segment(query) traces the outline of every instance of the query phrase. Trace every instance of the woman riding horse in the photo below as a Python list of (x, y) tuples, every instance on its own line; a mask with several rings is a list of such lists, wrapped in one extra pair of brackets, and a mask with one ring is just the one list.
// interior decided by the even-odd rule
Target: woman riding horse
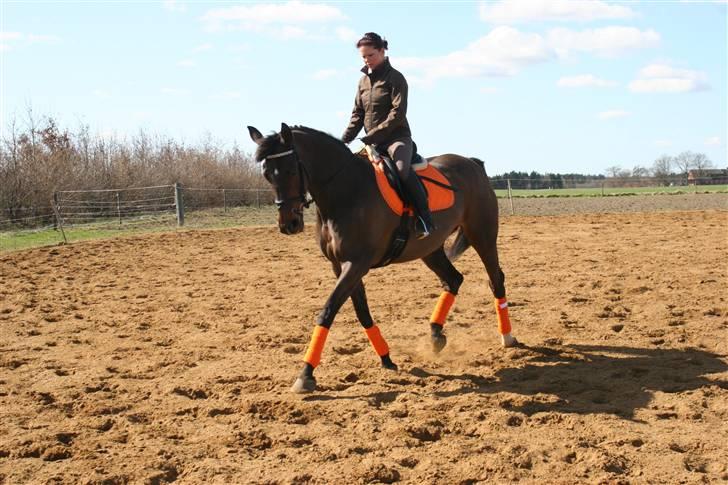
[[(316, 203), (317, 237), (323, 254), (331, 263), (338, 280), (318, 317), (304, 360), (304, 366), (293, 387), (294, 392), (310, 392), (316, 389), (314, 370), (319, 365), (326, 340), (336, 314), (347, 299), (351, 298), (356, 314), (383, 366), (390, 369), (397, 369), (390, 357), (390, 349), (369, 311), (363, 277), (388, 254), (391, 236), (399, 227), (401, 217), (392, 210), (380, 193), (373, 166), (352, 153), (342, 141), (330, 135), (307, 127), (282, 124), (280, 132), (265, 137), (254, 127), (248, 127), (251, 138), (258, 146), (255, 157), (263, 166), (263, 175), (275, 190), (279, 229), (286, 234), (297, 234), (304, 230), (303, 208), (308, 206), (307, 192)], [(430, 166), (436, 168), (457, 190), (451, 207), (436, 212), (437, 228), (426, 238), (409, 240), (401, 253), (390, 262), (399, 263), (420, 259), (441, 279), (443, 290), (430, 319), (431, 339), (434, 351), (439, 352), (446, 344), (443, 327), (464, 277), (450, 262), (472, 245), (484, 263), (493, 293), (502, 345), (509, 347), (518, 343), (511, 334), (503, 272), (500, 268), (496, 244), (498, 232), (498, 204), (481, 161), (450, 153), (429, 159)], [(456, 230), (457, 234), (450, 253), (444, 251), (444, 242)]]
[(360, 140), (367, 145), (374, 145), (379, 152), (386, 152), (395, 163), (402, 180), (419, 216), (415, 227), (418, 239), (427, 237), (435, 230), (423, 187), (410, 167), (413, 154), (413, 144), (410, 128), (406, 117), (408, 89), (407, 81), (401, 73), (392, 67), (384, 52), (388, 49), (388, 42), (375, 33), (369, 31), (356, 44), (365, 63), (361, 70), (364, 74), (360, 79), (355, 97), (354, 106), (349, 124), (342, 136), (342, 141), (347, 144), (354, 140), (363, 126), (367, 135)]

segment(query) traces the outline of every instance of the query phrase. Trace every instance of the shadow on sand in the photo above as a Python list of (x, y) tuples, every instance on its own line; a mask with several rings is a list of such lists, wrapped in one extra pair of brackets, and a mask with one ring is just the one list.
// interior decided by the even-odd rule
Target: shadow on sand
[[(632, 420), (636, 410), (648, 406), (654, 392), (676, 393), (714, 386), (728, 389), (728, 381), (709, 378), (705, 375), (728, 371), (727, 357), (696, 349), (652, 349), (617, 346), (579, 345), (533, 347), (523, 346), (516, 351), (523, 353), (515, 362), (526, 361), (525, 365), (497, 370), (493, 375), (468, 373), (458, 374), (443, 374), (416, 367), (409, 370), (409, 375), (421, 379), (434, 377), (450, 384), (447, 391), (435, 391), (430, 394), (443, 398), (472, 394), (514, 393), (527, 396), (546, 395), (549, 399), (531, 399), (523, 404), (513, 403), (508, 409), (530, 415), (541, 412), (592, 414), (596, 413), (612, 414)], [(328, 394), (309, 396), (305, 400), (320, 401), (347, 399), (367, 399), (377, 403), (392, 402), (398, 395), (409, 391), (404, 389), (356, 396), (339, 396)], [(461, 383), (460, 387), (453, 389), (453, 383)]]

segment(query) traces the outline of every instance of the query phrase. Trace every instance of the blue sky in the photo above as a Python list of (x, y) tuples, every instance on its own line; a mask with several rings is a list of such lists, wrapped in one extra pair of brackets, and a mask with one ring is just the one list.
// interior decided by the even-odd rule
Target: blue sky
[(603, 173), (608, 166), (650, 166), (657, 156), (689, 150), (705, 153), (717, 165), (726, 166), (728, 109), (726, 52), (728, 3), (724, 2), (605, 2), (598, 0), (513, 0), (482, 2), (355, 2), (59, 1), (1, 1), (0, 9), (1, 102), (3, 131), (13, 116), (21, 120), (28, 105), (36, 115), (51, 115), (73, 131), (82, 122), (101, 135), (126, 136), (143, 129), (197, 144), (208, 134), (228, 147), (236, 143), (249, 153), (254, 149), (244, 126), (252, 124), (265, 133), (278, 129), (282, 121), (314, 127), (339, 136), (348, 122), (361, 63), (354, 42), (366, 31), (376, 31), (389, 39), (391, 63), (405, 74), (410, 84), (408, 119), (423, 155), (451, 152), (483, 158), (490, 174), (517, 171)]

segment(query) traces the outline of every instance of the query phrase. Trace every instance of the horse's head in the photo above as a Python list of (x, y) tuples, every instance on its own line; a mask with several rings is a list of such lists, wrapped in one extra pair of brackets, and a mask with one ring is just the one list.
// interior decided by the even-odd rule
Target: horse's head
[(254, 127), (248, 126), (251, 138), (258, 146), (255, 156), (256, 161), (261, 162), (263, 176), (274, 188), (276, 196), (276, 205), (279, 213), (278, 222), (280, 231), (286, 234), (294, 234), (302, 232), (304, 228), (303, 208), (308, 205), (305, 195), (307, 191), (304, 169), (293, 146), (293, 136), (290, 129), (286, 124), (282, 123), (280, 132), (265, 137)]

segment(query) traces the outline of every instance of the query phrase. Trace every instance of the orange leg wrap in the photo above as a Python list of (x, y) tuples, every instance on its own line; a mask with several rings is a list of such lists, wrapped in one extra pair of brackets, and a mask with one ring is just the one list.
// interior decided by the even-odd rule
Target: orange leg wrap
[(376, 324), (371, 327), (364, 330), (377, 354), (381, 357), (389, 354), (389, 349), (388, 345), (382, 336), (379, 328)]
[(314, 329), (308, 349), (304, 358), (304, 362), (308, 363), (315, 368), (319, 365), (324, 346), (329, 332), (328, 328), (318, 325)]
[(509, 318), (508, 308), (508, 304), (506, 298), (500, 298), (495, 300), (495, 306), (497, 314), (498, 322), (498, 327), (500, 335), (505, 335), (511, 333), (511, 326)]
[(455, 300), (455, 295), (447, 291), (446, 291), (441, 294), (433, 312), (430, 321), (439, 325), (443, 326), (446, 320), (448, 314)]

